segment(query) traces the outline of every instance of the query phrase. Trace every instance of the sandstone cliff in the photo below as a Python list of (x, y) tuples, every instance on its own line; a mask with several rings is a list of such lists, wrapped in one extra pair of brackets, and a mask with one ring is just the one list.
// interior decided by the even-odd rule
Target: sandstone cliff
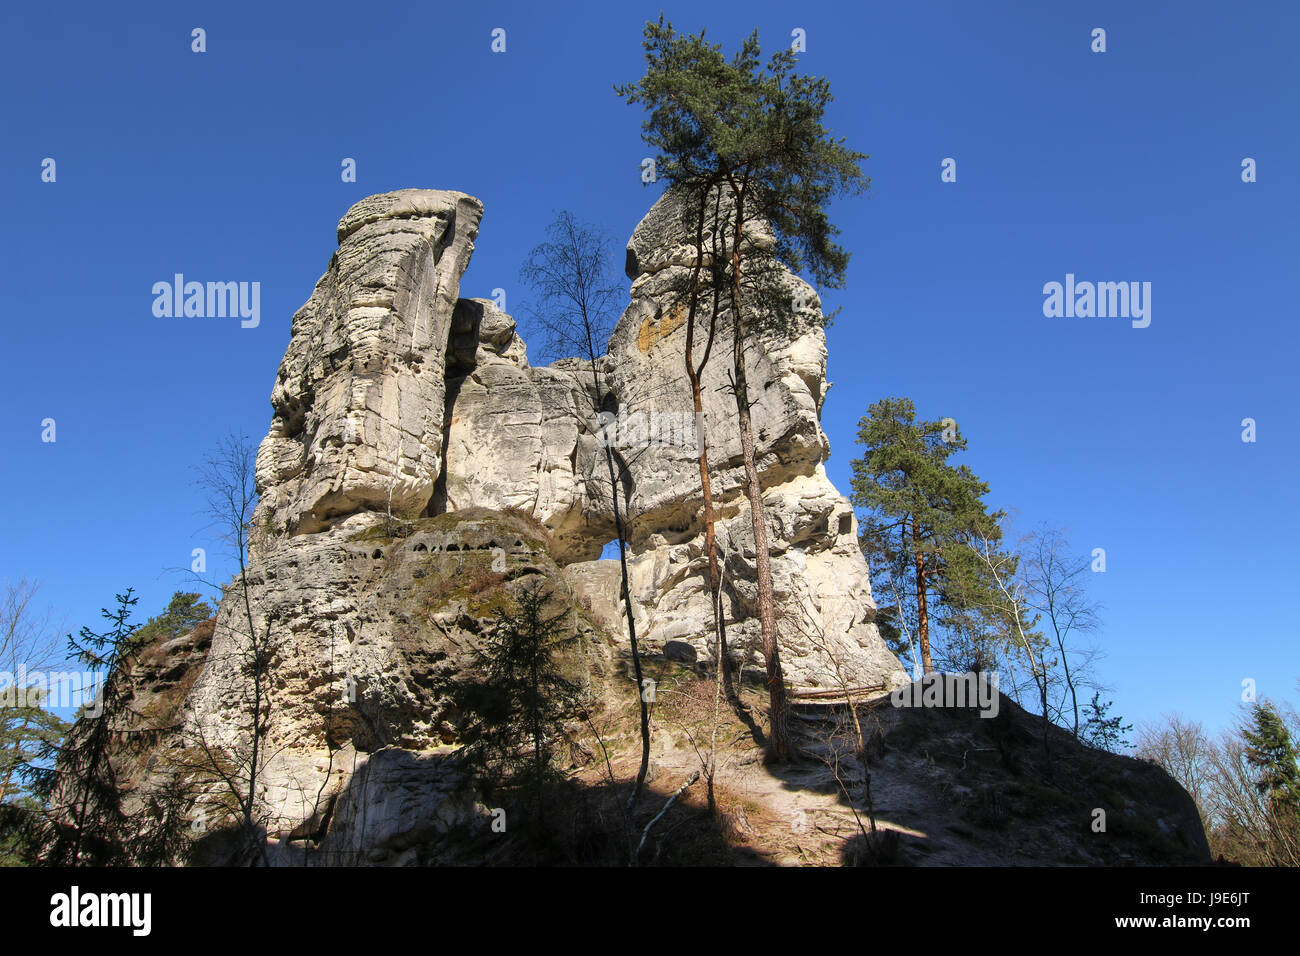
[[(256, 803), (280, 862), (294, 862), (302, 840), (332, 862), (404, 863), (454, 858), (455, 835), (480, 831), (487, 810), (458, 777), (456, 755), (461, 718), (445, 691), (447, 679), (467, 667), (478, 636), (524, 582), (542, 580), (568, 604), (592, 702), (636, 700), (622, 671), (627, 652), (615, 564), (597, 558), (614, 533), (601, 447), (600, 412), (634, 424), (691, 409), (682, 360), (686, 330), (669, 291), (695, 256), (668, 197), (658, 202), (631, 235), (627, 258), (630, 300), (598, 365), (613, 403), (593, 408), (588, 370), (574, 359), (534, 368), (512, 318), (484, 299), (461, 299), (459, 286), (478, 234), (483, 205), (463, 193), (408, 189), (362, 199), (338, 223), (339, 248), (294, 323), (271, 396), (273, 419), (257, 456), (258, 503), (247, 580), (255, 627), (272, 635), (274, 652)], [(789, 274), (783, 278), (810, 316), (790, 335), (767, 335), (747, 354), (787, 678), (797, 688), (835, 687), (837, 669), (850, 684), (890, 688), (907, 677), (880, 639), (853, 509), (824, 473), (830, 445), (818, 422), (826, 393), (826, 345), (815, 291)], [(686, 661), (682, 680), (700, 677), (689, 660), (713, 655), (696, 450), (689, 443), (659, 441), (626, 450), (632, 600), (645, 652), (664, 675)], [(222, 600), (206, 655), (186, 670), (184, 704), (169, 703), (169, 729), (148, 766), (194, 767), (197, 754), (249, 752), (249, 678), (239, 650), (249, 634), (238, 584)], [(723, 393), (725, 361), (705, 371), (706, 421), (725, 568), (729, 642), (744, 666), (759, 667), (753, 549), (732, 397)], [(669, 773), (676, 746), (672, 733), (656, 742), (655, 767)], [(723, 315), (718, 334), (729, 341), (730, 329)]]
[[(382, 741), (361, 725), (335, 730), (340, 743), (368, 752), (380, 744), (419, 749), (456, 741), (435, 697), (413, 676), (450, 653), (443, 636), (416, 619), (404, 581), (417, 538), (387, 549), (359, 546), (356, 538), (396, 515), (409, 519), (453, 516), (475, 508), (520, 510), (546, 528), (548, 554), (613, 639), (625, 634), (612, 566), (595, 559), (614, 534), (597, 419), (583, 367), (572, 361), (532, 368), (512, 319), (484, 300), (459, 300), (459, 284), (479, 230), (482, 205), (463, 193), (403, 190), (361, 200), (339, 221), (339, 248), (308, 302), (299, 310), (272, 395), (274, 418), (256, 461), (259, 496), (250, 578), (258, 625), (281, 635), (276, 683), (285, 693), (272, 714), (265, 800), (277, 821), (296, 825), (323, 784), (321, 720), (344, 682), (353, 681), (371, 723), (392, 728)], [(826, 389), (824, 332), (813, 322), (798, 339), (766, 341), (750, 355), (760, 462), (772, 526), (774, 583), (788, 627), (783, 634), (786, 674), (794, 685), (827, 686), (837, 662), (855, 684), (891, 686), (905, 676), (871, 624), (873, 606), (852, 508), (828, 481), (822, 465), (830, 450), (818, 420)], [(641, 632), (651, 653), (675, 640), (709, 656), (712, 636), (694, 447), (654, 442), (627, 452), (632, 591)], [(599, 365), (622, 421), (648, 420), (692, 407), (681, 359), (685, 332), (665, 292), (675, 270), (685, 270), (693, 253), (685, 244), (667, 198), (635, 230), (627, 248), (632, 298)], [(759, 660), (751, 534), (742, 498), (738, 432), (719, 361), (706, 374), (706, 426), (714, 467), (732, 644), (753, 665)], [(227, 644), (241, 640), (239, 601), (226, 600), (219, 614), (212, 661), (191, 696), (193, 722), (224, 747), (238, 744), (244, 691)], [(483, 541), (510, 552), (522, 542)]]

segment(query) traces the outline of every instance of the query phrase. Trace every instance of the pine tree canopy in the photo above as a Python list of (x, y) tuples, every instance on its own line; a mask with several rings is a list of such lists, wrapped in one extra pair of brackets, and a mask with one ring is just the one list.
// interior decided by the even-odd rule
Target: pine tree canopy
[(917, 421), (913, 402), (907, 398), (887, 398), (872, 404), (859, 426), (858, 441), (865, 449), (863, 457), (852, 462), (853, 504), (872, 513), (864, 534), (882, 535), (894, 530), (906, 531), (913, 547), (926, 561), (942, 566), (941, 556), (953, 545), (974, 537), (999, 542), (1001, 512), (989, 512), (983, 498), (990, 489), (964, 465), (951, 465), (947, 459), (968, 445), (952, 420)]
[(763, 64), (757, 30), (745, 39), (731, 59), (701, 31), (698, 35), (680, 35), (661, 14), (659, 21), (646, 23), (644, 45), (647, 70), (641, 81), (614, 87), (628, 103), (642, 103), (649, 113), (643, 124), (643, 139), (658, 152), (655, 163), (671, 184), (691, 189), (702, 201), (710, 189), (726, 184), (732, 201), (743, 197), (745, 221), (764, 220), (776, 239), (772, 252), (795, 273), (808, 273), (819, 286), (842, 287), (849, 254), (834, 241), (840, 231), (828, 219), (827, 206), (835, 195), (857, 195), (870, 186), (859, 165), (868, 156), (849, 149), (824, 126), (825, 111), (833, 99), (827, 79), (796, 73), (796, 53), (783, 47)]
[(1277, 803), (1300, 809), (1300, 770), (1297, 766), (1297, 755), (1286, 724), (1272, 706), (1266, 703), (1255, 705), (1251, 713), (1253, 725), (1243, 729), (1243, 734), (1248, 744), (1246, 759), (1261, 772), (1256, 783), (1260, 793), (1267, 794)]

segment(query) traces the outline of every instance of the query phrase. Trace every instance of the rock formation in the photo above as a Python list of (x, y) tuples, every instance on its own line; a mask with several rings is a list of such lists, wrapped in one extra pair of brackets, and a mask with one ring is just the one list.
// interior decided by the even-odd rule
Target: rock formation
[[(273, 421), (257, 455), (257, 504), (246, 584), (254, 629), (270, 636), (272, 651), (256, 799), (276, 862), (300, 862), (308, 844), (324, 863), (411, 863), (446, 859), (447, 836), (480, 828), (488, 812), (458, 773), (456, 753), (462, 720), (446, 682), (473, 666), (478, 639), (523, 580), (540, 580), (566, 600), (584, 680), (635, 692), (620, 672), (628, 654), (617, 563), (598, 559), (614, 532), (602, 443), (617, 422), (616, 448), (627, 468), (630, 590), (644, 651), (662, 662), (713, 656), (713, 639), (690, 395), (683, 367), (685, 328), (671, 291), (695, 256), (670, 197), (660, 200), (633, 232), (626, 254), (631, 298), (596, 369), (611, 400), (594, 408), (589, 366), (573, 358), (533, 368), (512, 319), (486, 300), (458, 297), (484, 209), (462, 193), (409, 189), (362, 199), (338, 223), (339, 249), (299, 313), (272, 394)], [(907, 678), (879, 637), (853, 509), (825, 476), (829, 444), (820, 427), (827, 353), (814, 291), (788, 273), (781, 278), (811, 318), (790, 335), (766, 334), (747, 354), (787, 679), (796, 686), (833, 687), (841, 680), (888, 689)], [(186, 640), (176, 661), (160, 648), (132, 678), (165, 718), (148, 751), (133, 754), (129, 777), (141, 793), (165, 778), (200, 779), (192, 771), (217, 754), (237, 766), (249, 753), (251, 719), (246, 598), (238, 581), (229, 586), (215, 618)], [(729, 644), (744, 667), (759, 668), (753, 548), (732, 396), (724, 393), (726, 360), (704, 373), (705, 416), (725, 581)], [(229, 794), (213, 784), (191, 809), (191, 817), (230, 817)], [(237, 854), (217, 831), (199, 858), (227, 862)], [(688, 427), (650, 441), (650, 427), (667, 421)], [(730, 350), (730, 328), (722, 315), (717, 334)], [(671, 768), (673, 742), (654, 757)]]
[[(377, 512), (434, 514), (471, 507), (521, 508), (546, 525), (554, 540), (555, 556), (578, 578), (603, 575), (591, 562), (614, 534), (597, 417), (583, 364), (573, 360), (532, 368), (512, 319), (485, 300), (456, 300), (458, 285), (477, 232), (482, 206), (464, 194), (407, 190), (363, 199), (338, 225), (340, 248), (311, 298), (294, 318), (293, 333), (272, 397), (275, 418), (258, 456), (259, 526), (267, 531), (263, 548), (294, 546), (299, 535), (320, 532), (351, 516)], [(852, 508), (824, 475), (830, 446), (818, 423), (825, 392), (826, 339), (816, 322), (805, 333), (750, 350), (759, 462), (771, 512), (776, 588), (787, 613), (785, 665), (793, 682), (820, 685), (829, 678), (829, 651), (863, 683), (888, 683), (903, 677), (870, 622), (873, 607)], [(634, 586), (650, 643), (684, 639), (706, 652), (711, 617), (704, 587), (700, 503), (690, 395), (682, 365), (685, 331), (666, 289), (694, 256), (665, 197), (635, 230), (627, 250), (632, 298), (599, 365), (625, 433), (679, 416), (687, 427), (686, 442), (647, 442), (626, 455)], [(742, 508), (742, 474), (734, 405), (724, 393), (726, 362), (717, 360), (705, 371), (705, 417), (731, 602), (741, 647), (752, 625), (752, 544)], [(793, 276), (813, 310), (818, 307), (815, 292)], [(808, 641), (807, 630), (828, 644), (825, 653)], [(718, 338), (731, 337), (724, 320)]]
[[(459, 284), (477, 236), (483, 206), (462, 193), (411, 189), (365, 198), (338, 223), (339, 249), (299, 313), (271, 396), (274, 418), (257, 457), (258, 502), (249, 579), (257, 623), (278, 637), (264, 802), (286, 827), (301, 823), (323, 789), (337, 788), (354, 750), (365, 755), (387, 745), (421, 752), (455, 743), (455, 725), (432, 686), (433, 672), (457, 667), (475, 628), (463, 607), (423, 621), (418, 596), (423, 556), (482, 548), (502, 561), (546, 559), (591, 609), (592, 622), (618, 641), (625, 634), (614, 563), (597, 559), (614, 533), (597, 410), (592, 407), (589, 368), (574, 359), (532, 368), (513, 320), (485, 299), (459, 299)], [(830, 447), (818, 421), (826, 391), (824, 335), (815, 322), (796, 339), (767, 341), (750, 354), (759, 460), (772, 524), (774, 582), (782, 615), (786, 675), (794, 685), (829, 686), (837, 662), (854, 684), (892, 686), (905, 676), (875, 631), (869, 583), (852, 508), (830, 483), (822, 466)], [(632, 591), (641, 634), (650, 653), (673, 641), (710, 655), (712, 632), (693, 430), (683, 441), (620, 448), (628, 467)], [(632, 298), (598, 366), (622, 425), (682, 413), (692, 407), (682, 365), (684, 330), (664, 292), (675, 271), (685, 269), (693, 253), (675, 232), (670, 199), (663, 199), (636, 229), (627, 249)], [(724, 362), (706, 372), (706, 419), (725, 568), (730, 642), (750, 664), (759, 664), (752, 545), (732, 398), (721, 393)], [(240, 601), (226, 598), (219, 613), (211, 660), (190, 696), (191, 722), (212, 742), (235, 748), (248, 723), (240, 707), (247, 694), (231, 647), (247, 632)], [(545, 530), (529, 539), (521, 519), (461, 521), (482, 510), (519, 512)], [(422, 531), (392, 543), (375, 529), (414, 519)], [(359, 698), (356, 708), (334, 707), (349, 680)]]

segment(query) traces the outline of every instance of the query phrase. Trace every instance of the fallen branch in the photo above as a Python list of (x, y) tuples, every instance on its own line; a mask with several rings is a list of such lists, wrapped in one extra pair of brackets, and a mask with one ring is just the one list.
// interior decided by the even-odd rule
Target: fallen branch
[(700, 772), (697, 768), (668, 800), (662, 809), (645, 827), (636, 851), (636, 858), (639, 858), (649, 833), (652, 828), (668, 811), (679, 796), (699, 779)]
[(787, 694), (791, 699), (804, 700), (835, 699), (863, 695), (883, 691), (887, 689), (883, 684), (868, 685), (842, 688), (812, 689), (792, 688)]

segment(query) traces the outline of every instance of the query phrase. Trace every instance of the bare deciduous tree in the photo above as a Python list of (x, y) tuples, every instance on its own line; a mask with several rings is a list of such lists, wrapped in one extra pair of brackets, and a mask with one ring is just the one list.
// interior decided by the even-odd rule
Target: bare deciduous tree
[(1213, 824), (1208, 812), (1210, 800), (1210, 765), (1214, 756), (1214, 745), (1199, 722), (1193, 721), (1175, 712), (1164, 715), (1159, 722), (1143, 724), (1139, 727), (1135, 744), (1135, 756), (1157, 763), (1171, 775), (1192, 797), (1207, 829)]
[[(1088, 599), (1085, 588), (1090, 572), (1089, 561), (1073, 554), (1063, 531), (1045, 528), (1026, 536), (1021, 543), (1025, 605), (1040, 616), (1044, 629), (1056, 648), (1056, 659), (1060, 664), (1064, 692), (1071, 710), (1071, 726), (1076, 739), (1080, 732), (1080, 709), (1078, 692), (1081, 685), (1098, 689), (1090, 680), (1091, 664), (1097, 654), (1094, 648), (1080, 644), (1079, 639), (1096, 630), (1100, 623), (1099, 606)], [(1064, 712), (1064, 700), (1057, 709)]]
[[(801, 609), (800, 619), (790, 621), (795, 630), (815, 649), (834, 675), (834, 687), (842, 696), (842, 705), (838, 702), (831, 705), (834, 718), (830, 730), (821, 742), (821, 748), (813, 754), (828, 767), (852, 813), (862, 839), (862, 857), (871, 860), (884, 858), (892, 853), (897, 837), (892, 831), (880, 831), (877, 825), (870, 767), (870, 744), (880, 733), (879, 719), (861, 700), (861, 689), (854, 686), (842, 660), (827, 638), (824, 627), (814, 619), (807, 609)], [(851, 786), (856, 775), (861, 777), (860, 787)]]
[(257, 499), (255, 480), (256, 445), (245, 437), (230, 434), (221, 439), (204, 463), (198, 483), (207, 495), (208, 513), (237, 562), (239, 578), (224, 590), (238, 588), (239, 611), (226, 619), (236, 638), (235, 659), (245, 686), (248, 722), (247, 745), (222, 759), (204, 744), (216, 767), (222, 767), (219, 775), (233, 786), (237, 799), (241, 833), (251, 860), (266, 862), (265, 834), (257, 805), (258, 780), (266, 764), (265, 739), (271, 703), (270, 669), (278, 648), (272, 630), (274, 619), (267, 615), (260, 623), (255, 614), (247, 565), (249, 533)]
[(1048, 732), (1051, 721), (1050, 690), (1050, 663), (1047, 659), (1044, 638), (1035, 629), (1040, 618), (1029, 606), (1026, 596), (1026, 588), (1016, 556), (997, 550), (993, 541), (987, 538), (977, 538), (969, 542), (969, 546), (983, 564), (993, 585), (991, 603), (985, 607), (993, 618), (1000, 621), (1004, 629), (1004, 643), (1028, 665), (1037, 692), (1043, 725), (1042, 743), (1045, 757), (1050, 765), (1050, 748)]
[[(549, 227), (547, 240), (532, 250), (520, 273), (536, 291), (541, 301), (534, 313), (537, 324), (545, 331), (551, 351), (576, 355), (586, 362), (590, 372), (593, 427), (609, 398), (596, 361), (603, 354), (613, 328), (618, 292), (610, 279), (608, 238), (594, 228), (578, 221), (566, 210)], [(627, 465), (619, 459), (610, 435), (603, 431), (600, 437), (607, 470), (619, 558), (625, 617), (638, 699), (641, 740), (641, 758), (636, 780), (628, 802), (629, 814), (637, 802), (648, 772), (650, 745), (650, 719), (627, 565), (626, 488), (623, 472)]]
[(1249, 747), (1242, 732), (1242, 726), (1221, 733), (1217, 746), (1211, 750), (1208, 765), (1208, 810), (1211, 821), (1210, 834), (1212, 847), (1226, 858), (1246, 865), (1300, 867), (1300, 819), (1295, 812), (1272, 801), (1257, 785), (1258, 771), (1249, 758)]

